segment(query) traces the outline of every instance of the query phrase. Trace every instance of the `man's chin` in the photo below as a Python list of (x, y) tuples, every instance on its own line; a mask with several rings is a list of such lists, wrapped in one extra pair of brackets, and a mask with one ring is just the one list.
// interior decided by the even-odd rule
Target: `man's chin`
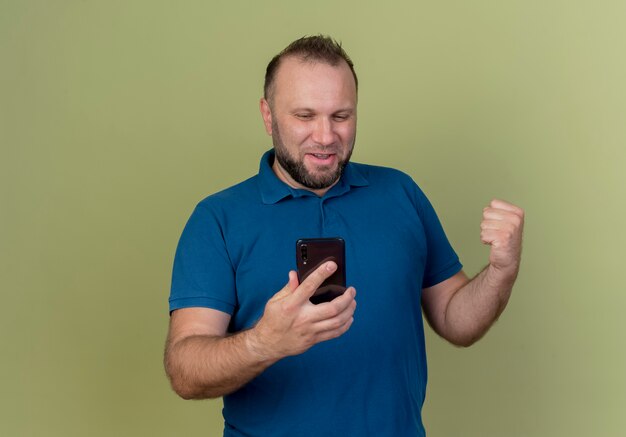
[(275, 145), (276, 154), (275, 156), (279, 165), (291, 178), (295, 182), (305, 188), (311, 190), (320, 190), (328, 188), (337, 182), (341, 176), (344, 166), (343, 161), (338, 160), (335, 154), (328, 165), (317, 161), (306, 156), (299, 161), (292, 160), (288, 155)]
[(327, 188), (333, 185), (341, 177), (341, 172), (336, 169), (338, 168), (329, 168), (325, 170), (318, 168), (317, 171), (312, 172), (308, 172), (306, 179), (306, 186), (311, 189), (322, 189)]

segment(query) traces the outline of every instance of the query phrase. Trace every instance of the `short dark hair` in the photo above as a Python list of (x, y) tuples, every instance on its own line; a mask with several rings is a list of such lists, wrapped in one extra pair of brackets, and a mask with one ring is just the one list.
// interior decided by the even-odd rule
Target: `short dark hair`
[(341, 46), (341, 43), (328, 36), (320, 35), (313, 36), (305, 36), (294, 41), (272, 59), (269, 63), (266, 70), (264, 86), (264, 96), (266, 100), (270, 100), (272, 93), (272, 89), (276, 72), (283, 58), (291, 56), (296, 57), (304, 61), (312, 62), (317, 61), (326, 63), (332, 66), (337, 66), (343, 59), (348, 65), (354, 78), (356, 86), (358, 90), (358, 80), (354, 68), (353, 62)]

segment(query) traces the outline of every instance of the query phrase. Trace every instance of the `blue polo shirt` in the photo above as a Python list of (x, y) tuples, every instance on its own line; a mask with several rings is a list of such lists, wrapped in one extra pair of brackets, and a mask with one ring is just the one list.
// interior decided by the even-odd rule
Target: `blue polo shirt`
[(345, 240), (347, 284), (355, 287), (357, 304), (353, 325), (343, 336), (314, 346), (303, 354), (282, 359), (236, 392), (224, 397), (225, 436), (423, 436), (421, 410), (425, 395), (427, 374), (420, 291), (455, 275), (462, 267), (429, 201), (409, 176), (397, 170), (355, 163), (348, 163), (339, 182), (320, 198), (310, 191), (291, 188), (278, 179), (272, 170), (273, 152), (269, 151), (262, 156), (259, 173), (250, 179), (206, 198), (197, 205), (183, 231), (175, 256), (169, 310), (190, 307), (208, 307), (231, 314), (229, 331), (234, 333), (252, 326), (262, 315), (265, 303), (287, 283), (289, 270), (296, 270), (295, 243), (300, 238), (340, 237)]

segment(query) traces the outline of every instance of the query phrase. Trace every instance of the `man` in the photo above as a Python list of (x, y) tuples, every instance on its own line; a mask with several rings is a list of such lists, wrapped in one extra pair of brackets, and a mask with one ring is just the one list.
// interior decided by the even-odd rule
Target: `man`
[[(274, 149), (263, 156), (258, 175), (200, 202), (185, 227), (176, 254), (170, 300), (171, 318), (165, 356), (166, 369), (174, 390), (185, 399), (224, 397), (225, 436), (368, 436), (424, 436), (421, 413), (427, 383), (422, 310), (435, 331), (453, 344), (467, 346), (480, 339), (505, 308), (520, 265), (523, 210), (506, 202), (494, 199), (483, 211), (481, 240), (492, 247), (488, 266), (470, 282), (449, 243), (430, 203), (411, 178), (396, 170), (348, 162), (355, 142), (357, 114), (357, 80), (351, 60), (336, 42), (324, 36), (297, 39), (269, 63), (260, 108), (267, 133), (272, 136)], [(320, 284), (338, 268), (332, 261), (324, 264), (300, 284), (294, 271), (296, 239), (341, 236), (346, 244), (347, 291), (330, 302), (314, 305), (308, 300)]]

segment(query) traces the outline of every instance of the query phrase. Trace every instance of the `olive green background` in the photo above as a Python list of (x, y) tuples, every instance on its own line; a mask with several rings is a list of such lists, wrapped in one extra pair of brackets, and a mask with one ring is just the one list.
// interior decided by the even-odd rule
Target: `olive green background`
[(170, 391), (162, 367), (162, 350), (168, 321), (167, 300), (174, 249), (188, 215), (200, 198), (255, 174), (261, 153), (270, 146), (257, 109), (267, 60), (291, 41), (305, 34), (328, 33), (341, 40), (354, 61), (360, 79), (359, 134), (353, 160), (396, 167), (410, 173), (430, 197), (469, 275), (476, 274), (487, 261), (488, 249), (479, 243), (481, 209), (495, 196), (521, 205), (527, 213), (522, 271), (508, 309), (488, 335), (471, 349), (454, 348), (428, 331), (429, 388), (423, 416), (430, 436), (622, 436), (626, 431), (626, 385), (624, 254), (626, 106), (626, 3), (622, 1), (405, 1), (388, 3), (356, 1), (277, 2), (199, 1), (0, 1), (0, 281), (3, 311), (0, 320), (0, 436), (221, 436), (221, 401), (182, 401)]

